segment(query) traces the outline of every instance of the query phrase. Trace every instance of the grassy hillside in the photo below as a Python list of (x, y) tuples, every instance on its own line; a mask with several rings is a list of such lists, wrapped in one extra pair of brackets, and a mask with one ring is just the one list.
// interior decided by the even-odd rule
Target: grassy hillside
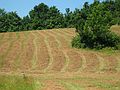
[[(49, 30), (37, 31), (39, 30), (34, 31), (22, 32), (0, 33), (0, 90), (120, 90), (120, 53), (119, 51), (109, 54), (98, 51), (94, 51), (79, 49), (79, 50), (71, 47), (71, 40), (75, 35), (75, 29), (71, 29), (70, 28), (66, 29), (59, 29)], [(114, 32), (120, 33), (119, 28), (117, 27), (112, 27), (112, 30), (115, 29), (117, 30)]]

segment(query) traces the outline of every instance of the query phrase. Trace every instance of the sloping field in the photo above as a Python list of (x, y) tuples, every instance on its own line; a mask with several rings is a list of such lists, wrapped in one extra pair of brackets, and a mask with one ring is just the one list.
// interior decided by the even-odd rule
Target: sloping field
[[(109, 54), (101, 52), (79, 49), (79, 50), (71, 47), (71, 40), (75, 35), (75, 29), (73, 29), (67, 28), (69, 29), (58, 29), (37, 31), (30, 31), (6, 33), (0, 33), (0, 90), (120, 90), (120, 51), (119, 51)], [(117, 32), (119, 32), (118, 29)]]

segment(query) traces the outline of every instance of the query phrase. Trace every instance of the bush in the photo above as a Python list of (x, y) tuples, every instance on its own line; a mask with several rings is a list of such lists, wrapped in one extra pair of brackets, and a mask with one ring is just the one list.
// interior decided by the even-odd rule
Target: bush
[(95, 49), (93, 48), (98, 49), (100, 49), (108, 47), (110, 47), (114, 49), (120, 49), (120, 36), (116, 35), (115, 33), (111, 32), (102, 33), (97, 36), (95, 36), (95, 35), (91, 33), (85, 33), (87, 32), (83, 33), (81, 34), (83, 35), (78, 35), (73, 38), (72, 43), (72, 47), (81, 48), (88, 48)]
[(85, 16), (87, 16), (87, 18), (83, 23), (83, 20), (81, 24), (81, 22), (76, 25), (76, 30), (79, 34), (79, 36), (77, 36), (73, 39), (72, 44), (73, 47), (82, 48), (100, 49), (108, 47), (111, 47), (115, 49), (120, 49), (119, 46), (120, 48), (120, 36), (117, 35), (109, 30), (110, 26), (111, 26), (112, 16), (111, 12), (105, 8), (107, 7), (102, 3), (99, 3), (95, 4), (94, 2), (93, 6), (92, 4), (89, 10), (91, 12)]
[(74, 37), (72, 41), (72, 47), (81, 48), (80, 36), (78, 35)]

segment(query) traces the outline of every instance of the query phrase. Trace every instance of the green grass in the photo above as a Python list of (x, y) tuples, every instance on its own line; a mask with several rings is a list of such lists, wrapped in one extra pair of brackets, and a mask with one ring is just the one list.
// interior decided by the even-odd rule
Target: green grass
[(23, 77), (20, 77), (16, 76), (18, 77), (14, 76), (0, 76), (0, 90), (35, 90), (35, 83), (33, 78), (31, 78), (25, 77), (27, 78)]
[(62, 81), (59, 82), (68, 90), (86, 90), (80, 86), (80, 85), (68, 82)]
[[(73, 78), (69, 79), (71, 78), (65, 79), (63, 79), (58, 81), (62, 86), (66, 88), (66, 90), (85, 90), (85, 89), (90, 87), (93, 88), (103, 89), (104, 90), (104, 89), (107, 90), (120, 90), (120, 81), (118, 80), (114, 80), (114, 78), (90, 78), (84, 77), (86, 78), (78, 77), (74, 77), (76, 78)], [(75, 82), (77, 81), (76, 80), (80, 82), (76, 83)], [(83, 83), (78, 83), (81, 82)]]
[(96, 86), (94, 87), (102, 88), (108, 90), (120, 90), (120, 82), (116, 82), (115, 84), (103, 82), (104, 81), (92, 81), (92, 83)]
[[(54, 81), (62, 85), (65, 89), (66, 90), (84, 90), (88, 88), (88, 89), (90, 88), (94, 88), (109, 90), (120, 90), (120, 83), (119, 79), (114, 79), (114, 77), (108, 77), (102, 78), (104, 77), (94, 78), (94, 75), (93, 78), (89, 77), (79, 77), (79, 76), (68, 78), (55, 78), (51, 76), (34, 77), (29, 77), (22, 75), (24, 76), (0, 76), (0, 90), (42, 90), (45, 86), (44, 82), (49, 80)], [(79, 82), (76, 82), (77, 81)]]
[(24, 76), (0, 76), (0, 90), (41, 90), (44, 86), (44, 85), (43, 81), (38, 79), (38, 78), (29, 77), (22, 75)]
[(100, 50), (98, 51), (100, 52), (108, 55), (117, 54), (115, 53), (120, 53), (120, 50), (115, 50), (111, 48), (104, 48)]

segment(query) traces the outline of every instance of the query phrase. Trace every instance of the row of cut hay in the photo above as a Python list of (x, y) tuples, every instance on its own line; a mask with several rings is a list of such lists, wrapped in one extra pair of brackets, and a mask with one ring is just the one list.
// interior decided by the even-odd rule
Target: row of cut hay
[[(9, 58), (11, 57), (9, 55), (14, 46), (14, 44), (17, 40), (16, 35), (16, 33), (5, 33), (5, 35), (2, 41), (3, 41), (0, 47), (0, 53), (1, 51), (0, 55), (1, 67), (2, 72), (3, 71), (10, 71), (11, 68), (10, 67), (12, 66), (11, 63), (12, 62)], [(13, 55), (12, 54), (12, 56), (13, 56)], [(14, 56), (15, 56), (15, 55), (14, 54)]]
[(49, 45), (49, 46), (51, 49), (51, 54), (53, 59), (52, 63), (50, 67), (50, 70), (55, 71), (61, 71), (62, 67), (64, 66), (65, 60), (64, 54), (62, 52), (59, 48), (59, 44), (55, 39), (55, 38), (48, 33), (46, 32), (41, 32), (47, 37), (47, 41)]
[(37, 54), (36, 68), (34, 69), (39, 70), (43, 70), (48, 66), (49, 62), (49, 58), (50, 58), (48, 53), (48, 49), (46, 44), (44, 40), (45, 38), (38, 32), (34, 32), (35, 35), (37, 39), (36, 40)]
[(28, 32), (27, 34), (29, 34), (28, 38), (27, 36), (25, 36), (26, 40), (25, 38), (24, 48), (23, 46), (22, 50), (21, 54), (22, 53), (20, 58), (18, 59), (22, 60), (20, 62), (20, 69), (23, 73), (24, 72), (28, 70), (31, 70), (32, 68), (32, 61), (34, 50), (33, 40), (34, 38), (32, 34), (33, 33)]

